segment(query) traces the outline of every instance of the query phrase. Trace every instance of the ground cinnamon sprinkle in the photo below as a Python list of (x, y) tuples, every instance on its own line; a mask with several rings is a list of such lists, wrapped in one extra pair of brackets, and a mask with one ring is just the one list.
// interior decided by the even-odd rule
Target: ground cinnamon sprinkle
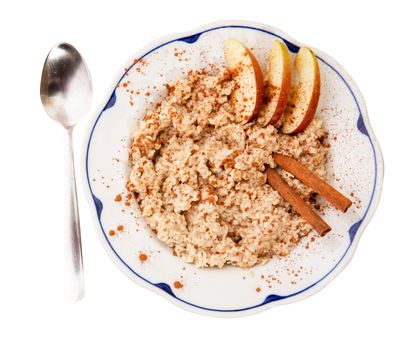
[(140, 261), (143, 262), (147, 261), (148, 260), (148, 256), (146, 254), (142, 253), (140, 253), (139, 258)]
[(123, 199), (122, 198), (121, 194), (117, 194), (115, 198), (114, 199), (115, 202), (119, 202)]
[(183, 284), (181, 282), (177, 281), (175, 281), (174, 284), (174, 288), (179, 289), (183, 288)]
[(260, 292), (261, 290), (261, 288), (257, 287), (256, 290), (256, 292)]
[(114, 230), (110, 230), (108, 234), (110, 235), (108, 236), (114, 236), (115, 235), (115, 231)]
[(119, 225), (118, 227), (117, 225), (117, 230), (119, 231), (123, 231), (124, 230), (124, 226), (123, 225)]

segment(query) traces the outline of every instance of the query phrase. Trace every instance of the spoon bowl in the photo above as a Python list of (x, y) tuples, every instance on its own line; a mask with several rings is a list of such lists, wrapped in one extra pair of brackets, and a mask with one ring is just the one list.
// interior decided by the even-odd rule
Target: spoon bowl
[(65, 43), (59, 43), (50, 51), (45, 61), (42, 73), (40, 91), (41, 100), (47, 113), (53, 119), (62, 124), (66, 128), (72, 128), (76, 123), (88, 110), (90, 106), (92, 98), (92, 87), (90, 75), (87, 67), (82, 57), (79, 53), (72, 45)]

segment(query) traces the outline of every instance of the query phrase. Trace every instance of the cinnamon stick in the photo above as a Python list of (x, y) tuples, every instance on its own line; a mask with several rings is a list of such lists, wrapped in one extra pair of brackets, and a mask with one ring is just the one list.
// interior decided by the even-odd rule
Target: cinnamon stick
[(304, 184), (311, 188), (328, 201), (335, 207), (345, 213), (352, 204), (351, 201), (327, 183), (324, 181), (298, 161), (291, 157), (279, 154), (274, 154), (273, 156), (276, 163), (280, 167), (293, 175)]
[(332, 229), (319, 215), (315, 213), (307, 203), (284, 181), (276, 171), (268, 167), (265, 172), (266, 173), (268, 182), (298, 213), (300, 215), (317, 231), (320, 236), (323, 236)]

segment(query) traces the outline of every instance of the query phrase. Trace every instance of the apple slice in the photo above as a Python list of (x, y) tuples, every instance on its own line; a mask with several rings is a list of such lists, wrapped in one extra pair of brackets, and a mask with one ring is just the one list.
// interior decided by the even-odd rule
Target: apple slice
[(263, 75), (261, 69), (257, 60), (250, 50), (237, 40), (229, 39), (225, 43), (225, 58), (227, 62), (233, 78), (236, 83), (236, 85), (231, 95), (231, 102), (235, 108), (235, 112), (240, 116), (242, 124), (254, 120), (262, 106), (264, 92), (263, 79)]
[(305, 47), (301, 47), (297, 55), (295, 61), (295, 65), (298, 75), (298, 83), (293, 96), (288, 105), (288, 108), (283, 118), (283, 122), (282, 131), (287, 134), (294, 134), (303, 131), (309, 124), (313, 118), (317, 107), (320, 95), (320, 75), (318, 61), (311, 49)]
[(260, 116), (262, 125), (275, 125), (280, 120), (286, 109), (290, 97), (291, 81), (291, 62), (290, 55), (286, 46), (282, 41), (275, 40), (271, 49), (269, 57), (268, 72), (268, 82), (265, 94), (267, 101), (265, 108), (261, 111)]

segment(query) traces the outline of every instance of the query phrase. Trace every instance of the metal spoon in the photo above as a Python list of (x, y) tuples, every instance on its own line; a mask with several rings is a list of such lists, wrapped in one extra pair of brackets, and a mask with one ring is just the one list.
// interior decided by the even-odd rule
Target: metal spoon
[(45, 109), (49, 116), (63, 126), (66, 130), (67, 147), (66, 172), (67, 191), (69, 203), (65, 220), (64, 244), (65, 254), (65, 294), (76, 300), (82, 299), (84, 295), (84, 283), (82, 253), (76, 185), (73, 160), (73, 151), (72, 134), (75, 124), (89, 109), (92, 97), (92, 86), (89, 71), (83, 59), (79, 53), (71, 44), (61, 43), (53, 47), (45, 61), (42, 73), (40, 88), (40, 96)]

